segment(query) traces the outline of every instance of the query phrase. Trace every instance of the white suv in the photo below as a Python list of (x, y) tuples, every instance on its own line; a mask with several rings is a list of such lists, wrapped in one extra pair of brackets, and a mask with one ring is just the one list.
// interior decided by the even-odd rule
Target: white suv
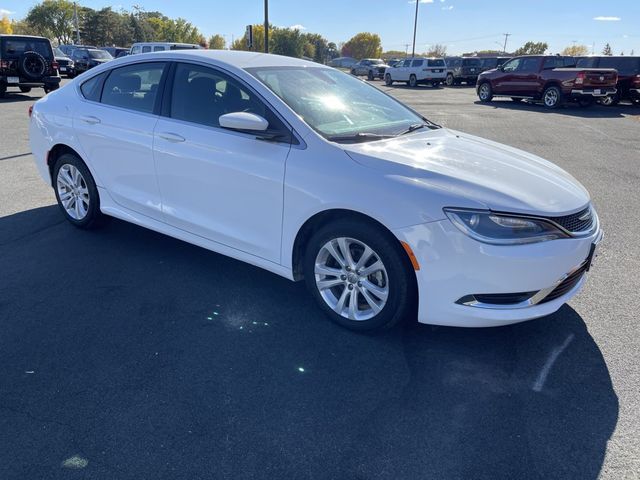
[(386, 69), (384, 78), (386, 85), (391, 86), (393, 82), (400, 81), (406, 82), (410, 87), (415, 87), (422, 83), (425, 84), (431, 84), (434, 88), (445, 82), (447, 70), (445, 61), (441, 58), (409, 58), (396, 64), (392, 67)]

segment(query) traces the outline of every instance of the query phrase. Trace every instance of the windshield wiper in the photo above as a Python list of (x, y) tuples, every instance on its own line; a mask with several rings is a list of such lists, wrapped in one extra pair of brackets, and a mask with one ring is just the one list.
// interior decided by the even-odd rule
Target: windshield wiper
[(384, 139), (393, 138), (395, 135), (388, 135), (378, 134), (367, 132), (360, 132), (353, 134), (347, 135), (330, 136), (326, 138), (331, 141), (340, 143), (347, 142), (352, 142), (356, 143), (379, 140)]
[(432, 126), (426, 123), (416, 123), (418, 124), (413, 124), (411, 125), (405, 130), (398, 133), (397, 136), (408, 134), (419, 129), (426, 128), (433, 128)]

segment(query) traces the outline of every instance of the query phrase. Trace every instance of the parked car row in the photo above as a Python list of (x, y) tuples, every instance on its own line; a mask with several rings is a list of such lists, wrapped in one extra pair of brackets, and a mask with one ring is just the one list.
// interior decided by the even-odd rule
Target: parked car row
[[(512, 58), (496, 69), (483, 72), (478, 77), (476, 87), (478, 96), (481, 102), (489, 102), (496, 97), (506, 97), (518, 102), (524, 100), (543, 104), (546, 108), (555, 109), (567, 102), (575, 102), (582, 106), (590, 106), (598, 100), (605, 105), (614, 103), (623, 98), (628, 99), (637, 104), (640, 103), (640, 57), (589, 57), (582, 59), (565, 56), (555, 56), (535, 55)], [(616, 65), (623, 66), (624, 75), (619, 75)]]

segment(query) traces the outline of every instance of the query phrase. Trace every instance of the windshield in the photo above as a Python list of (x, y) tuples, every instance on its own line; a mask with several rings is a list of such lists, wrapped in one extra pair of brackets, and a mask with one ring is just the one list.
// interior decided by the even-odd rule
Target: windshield
[(355, 136), (365, 134), (388, 136), (399, 135), (413, 125), (426, 123), (424, 119), (397, 101), (364, 82), (337, 70), (319, 67), (257, 67), (246, 69), (276, 94), (309, 125), (326, 138)]
[(66, 56), (63, 51), (56, 47), (54, 50), (54, 53), (56, 57), (66, 57)]
[(114, 58), (107, 52), (102, 50), (88, 50), (89, 54), (91, 58), (96, 59), (110, 59)]

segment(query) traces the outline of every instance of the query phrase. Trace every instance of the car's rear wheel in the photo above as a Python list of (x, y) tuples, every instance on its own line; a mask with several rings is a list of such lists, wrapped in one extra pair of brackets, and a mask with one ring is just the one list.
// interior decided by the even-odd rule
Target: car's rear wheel
[(393, 82), (391, 75), (388, 73), (384, 75), (385, 85), (390, 86), (394, 83)]
[(82, 160), (73, 154), (63, 154), (57, 160), (53, 170), (54, 188), (58, 204), (67, 220), (78, 228), (89, 229), (100, 225), (105, 217), (100, 211), (99, 196), (95, 182), (90, 172)]
[(478, 96), (481, 102), (489, 102), (492, 100), (493, 96), (491, 85), (490, 86), (489, 82), (484, 82), (479, 86), (478, 91)]
[(1, 83), (0, 84), (0, 99), (4, 98), (6, 93), (6, 85)]
[(369, 70), (367, 75), (367, 79), (370, 81), (374, 80), (374, 76), (373, 71)]
[(408, 266), (408, 262), (396, 239), (376, 226), (362, 222), (342, 220), (319, 229), (313, 236), (307, 246), (304, 263), (305, 279), (307, 286), (322, 308), (333, 321), (349, 329), (364, 331), (390, 327), (410, 313), (415, 303), (415, 279)]
[(448, 73), (446, 78), (445, 81), (446, 85), (450, 87), (454, 85), (454, 78), (452, 74), (450, 73)]
[(521, 103), (523, 99), (518, 97), (511, 97), (511, 100), (516, 103)]
[(561, 92), (559, 88), (555, 86), (550, 86), (545, 89), (543, 93), (543, 103), (546, 108), (553, 109), (557, 108), (561, 105), (562, 97)]
[(27, 93), (31, 92), (31, 87), (19, 87), (21, 92), (23, 93)]
[(413, 88), (413, 87), (417, 87), (418, 83), (417, 82), (417, 78), (415, 74), (411, 74), (409, 80), (409, 86)]
[(613, 106), (618, 104), (620, 100), (619, 96), (616, 92), (616, 94), (610, 95), (604, 97), (599, 100), (600, 104), (604, 105), (605, 106)]

